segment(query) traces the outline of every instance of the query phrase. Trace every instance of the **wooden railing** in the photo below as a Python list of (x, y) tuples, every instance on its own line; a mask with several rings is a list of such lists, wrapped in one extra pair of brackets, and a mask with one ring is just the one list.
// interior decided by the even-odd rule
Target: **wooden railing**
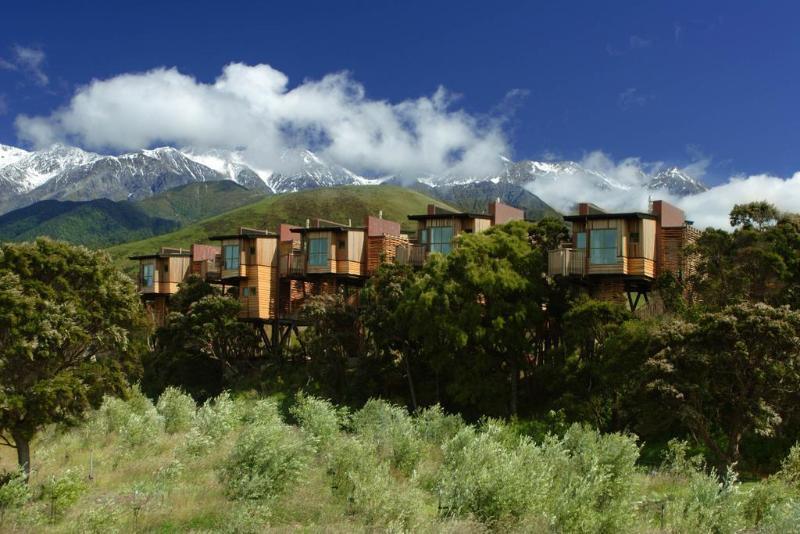
[(559, 249), (553, 250), (548, 253), (548, 274), (551, 276), (586, 275), (586, 249), (562, 248)]
[(403, 265), (422, 266), (426, 261), (428, 254), (427, 246), (418, 244), (408, 244), (406, 245), (401, 245), (396, 247), (396, 259), (397, 263)]
[(305, 274), (306, 258), (305, 252), (297, 250), (290, 253), (282, 255), (280, 259), (279, 268), (280, 276), (296, 276)]

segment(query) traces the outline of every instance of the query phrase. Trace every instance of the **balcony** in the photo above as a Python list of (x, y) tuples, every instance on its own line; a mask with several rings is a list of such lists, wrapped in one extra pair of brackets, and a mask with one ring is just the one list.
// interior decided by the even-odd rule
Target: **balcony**
[(280, 276), (301, 276), (305, 274), (306, 258), (306, 254), (298, 249), (288, 254), (281, 255), (279, 269)]
[(575, 275), (582, 276), (587, 274), (586, 249), (564, 248), (559, 249), (548, 252), (548, 274), (551, 276), (564, 276)]
[(428, 250), (426, 245), (412, 244), (400, 245), (396, 247), (396, 260), (399, 265), (409, 265), (419, 267), (425, 263), (428, 255)]

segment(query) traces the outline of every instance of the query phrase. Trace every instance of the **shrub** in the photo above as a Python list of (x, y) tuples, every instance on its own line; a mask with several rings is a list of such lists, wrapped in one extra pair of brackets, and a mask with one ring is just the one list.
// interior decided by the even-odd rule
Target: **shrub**
[(148, 398), (143, 395), (137, 387), (131, 389), (128, 400), (110, 397), (105, 397), (99, 412), (99, 416), (107, 433), (117, 433), (120, 438), (120, 446), (127, 450), (133, 449), (154, 441), (162, 430), (164, 425), (164, 420)]
[(0, 477), (0, 523), (1, 525), (7, 512), (18, 508), (24, 505), (32, 497), (23, 470), (18, 470), (1, 474)]
[(255, 424), (245, 429), (239, 437), (233, 449), (220, 468), (220, 478), (224, 486), (225, 493), (230, 499), (247, 500), (257, 500), (268, 499), (282, 494), (286, 487), (295, 481), (307, 463), (311, 452), (309, 447), (300, 434), (290, 427), (280, 422)]
[(306, 396), (302, 392), (298, 392), (295, 398), (295, 403), (290, 409), (290, 413), (297, 421), (300, 427), (321, 447), (325, 447), (339, 434), (343, 421), (347, 416), (346, 410), (338, 409), (328, 401), (311, 396)]
[(419, 489), (408, 483), (398, 480), (390, 474), (389, 463), (378, 459), (374, 444), (365, 443), (352, 436), (343, 436), (336, 439), (330, 448), (331, 452), (328, 467), (328, 473), (334, 494), (347, 505), (348, 513), (361, 519), (370, 526), (398, 527), (392, 530), (413, 530), (423, 518), (433, 516), (435, 512), (428, 502), (427, 495)]
[(797, 443), (791, 448), (789, 453), (786, 458), (782, 461), (781, 468), (778, 474), (778, 477), (790, 484), (797, 487), (800, 487), (800, 443)]
[(636, 495), (635, 474), (639, 450), (634, 437), (622, 434), (602, 434), (592, 429), (575, 424), (568, 428), (561, 440), (554, 437), (546, 438), (541, 447), (543, 461), (539, 468), (549, 474), (547, 506), (542, 512), (553, 518), (553, 523), (558, 529), (568, 532), (616, 532), (628, 529), (633, 520)]
[(197, 407), (192, 397), (173, 387), (168, 387), (161, 395), (158, 400), (156, 407), (159, 414), (163, 417), (164, 421), (165, 431), (170, 434), (186, 431), (191, 427)]
[(440, 405), (438, 404), (425, 408), (417, 413), (414, 419), (415, 428), (422, 439), (432, 444), (439, 446), (455, 436), (465, 425), (463, 419), (458, 415), (446, 414)]
[(540, 488), (528, 474), (522, 455), (510, 449), (499, 439), (496, 432), (479, 432), (468, 425), (443, 446), (443, 460), (436, 489), (440, 499), (440, 507), (443, 515), (462, 517), (474, 516), (487, 523), (510, 517), (517, 518), (527, 513)]
[(749, 526), (754, 527), (760, 527), (765, 518), (771, 517), (772, 511), (780, 508), (785, 502), (789, 501), (795, 496), (790, 487), (783, 481), (777, 478), (772, 478), (753, 484), (745, 494), (742, 506), (742, 513)]
[(735, 473), (730, 469), (721, 482), (714, 471), (707, 473), (698, 470), (689, 474), (679, 492), (666, 502), (665, 513), (666, 522), (677, 532), (716, 533), (733, 533), (742, 527), (742, 512), (740, 508), (739, 487)]
[(61, 517), (66, 510), (74, 504), (85, 490), (86, 486), (77, 472), (68, 470), (60, 476), (51, 476), (42, 486), (41, 499), (47, 503), (51, 521)]
[(480, 433), (467, 426), (443, 447), (444, 457), (437, 488), (445, 515), (468, 516), (473, 515), (486, 522), (511, 522), (521, 519), (538, 522), (545, 517), (555, 529), (567, 532), (613, 532), (626, 529), (633, 517), (634, 479), (638, 448), (632, 437), (616, 434), (606, 435), (575, 425), (569, 429), (561, 439), (549, 435), (540, 446), (527, 437), (511, 440), (505, 428), (496, 422), (485, 425)]
[(417, 433), (412, 419), (405, 409), (382, 400), (376, 399), (370, 399), (360, 410), (353, 414), (351, 422), (352, 427), (358, 436), (376, 445), (379, 455), (383, 458), (388, 458), (393, 466), (406, 474), (411, 474), (422, 454), (422, 442)]
[(202, 436), (215, 440), (220, 439), (231, 431), (235, 425), (237, 417), (236, 415), (235, 404), (228, 392), (224, 392), (213, 399), (207, 400), (197, 411), (193, 428)]

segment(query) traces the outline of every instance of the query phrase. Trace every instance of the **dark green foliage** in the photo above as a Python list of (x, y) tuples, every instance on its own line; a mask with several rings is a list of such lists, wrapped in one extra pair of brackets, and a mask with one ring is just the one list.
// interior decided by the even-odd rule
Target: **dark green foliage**
[(240, 305), (237, 299), (221, 295), (217, 290), (198, 278), (192, 277), (181, 285), (179, 291), (172, 299), (173, 307), (165, 325), (157, 330), (155, 338), (155, 349), (147, 358), (143, 384), (149, 394), (158, 395), (168, 386), (177, 386), (182, 388), (196, 399), (203, 400), (218, 395), (247, 372), (257, 368), (259, 360), (263, 353), (263, 347), (254, 326), (239, 320)]
[(33, 243), (0, 245), (0, 387), (0, 432), (7, 443), (13, 439), (22, 466), (29, 469), (28, 444), (38, 429), (48, 423), (75, 423), (88, 408), (100, 406), (104, 394), (122, 394), (129, 378), (139, 373), (139, 355), (143, 348), (143, 311), (133, 283), (112, 265), (106, 254), (42, 238)]
[(24, 241), (43, 236), (97, 248), (144, 239), (177, 230), (180, 226), (219, 214), (254, 202), (264, 197), (262, 193), (248, 190), (232, 181), (219, 181), (188, 184), (137, 202), (100, 199), (85, 201), (69, 201), (45, 200), (0, 216), (0, 241)]
[(730, 224), (735, 227), (740, 225), (749, 228), (755, 225), (758, 229), (762, 229), (770, 223), (777, 221), (779, 217), (779, 213), (775, 206), (764, 201), (735, 205), (730, 214)]
[(126, 202), (116, 202), (106, 199), (87, 201), (67, 201), (45, 200), (0, 216), (0, 241), (24, 241), (44, 236), (93, 247), (103, 247), (127, 241), (141, 239), (175, 230), (179, 226), (177, 222), (163, 218), (152, 217), (135, 204)]
[(793, 397), (800, 388), (800, 313), (784, 308), (774, 308), (767, 305), (746, 303), (728, 307), (721, 311), (703, 314), (694, 325), (677, 320), (663, 326), (657, 342), (662, 348), (648, 363), (651, 376), (648, 388), (658, 393), (666, 408), (659, 417), (677, 417), (711, 452), (719, 466), (731, 465), (740, 459), (742, 438), (749, 434), (773, 435), (791, 409)]

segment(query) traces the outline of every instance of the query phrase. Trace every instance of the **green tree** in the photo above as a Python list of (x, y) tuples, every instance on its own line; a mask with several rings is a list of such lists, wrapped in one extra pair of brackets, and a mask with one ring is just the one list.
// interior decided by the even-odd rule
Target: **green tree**
[(720, 468), (740, 460), (742, 438), (753, 433), (770, 436), (781, 424), (800, 385), (800, 314), (785, 307), (774, 308), (765, 304), (744, 303), (728, 307), (721, 311), (704, 313), (693, 325), (679, 320), (665, 324), (656, 341), (661, 348), (648, 363), (650, 378), (648, 388), (659, 396), (665, 407), (654, 416), (661, 418), (673, 415), (679, 419), (697, 440), (707, 447)]
[(550, 233), (542, 226), (525, 222), (512, 222), (479, 234), (467, 234), (460, 236), (453, 251), (445, 257), (432, 256), (406, 295), (405, 308), (410, 326), (409, 333), (431, 357), (430, 364), (437, 372), (447, 370), (450, 374), (449, 392), (458, 403), (476, 406), (489, 413), (517, 413), (520, 378), (532, 364), (537, 347), (541, 345), (542, 326), (545, 322), (550, 282), (543, 274), (546, 268), (545, 248), (549, 246)]
[(0, 244), (0, 437), (5, 444), (16, 448), (20, 466), (28, 473), (30, 469), (30, 442), (40, 427), (52, 423), (74, 424), (87, 409), (100, 406), (104, 394), (123, 395), (129, 378), (140, 373), (140, 355), (145, 346), (144, 316), (138, 295), (131, 280), (115, 268), (106, 254), (47, 239), (37, 239), (34, 243)]
[(745, 204), (736, 204), (730, 213), (730, 225), (736, 227), (736, 226), (753, 227), (754, 224), (759, 230), (764, 229), (768, 224), (776, 222), (781, 215), (775, 206), (765, 201), (758, 201)]
[(199, 400), (204, 400), (220, 394), (224, 389), (232, 387), (247, 372), (252, 370), (263, 354), (263, 345), (254, 326), (239, 319), (240, 303), (236, 298), (221, 295), (203, 281), (191, 279), (182, 285), (172, 301), (175, 305), (167, 318), (166, 324), (157, 330), (155, 348), (145, 361), (145, 386), (148, 393), (158, 395), (168, 386), (180, 387)]

